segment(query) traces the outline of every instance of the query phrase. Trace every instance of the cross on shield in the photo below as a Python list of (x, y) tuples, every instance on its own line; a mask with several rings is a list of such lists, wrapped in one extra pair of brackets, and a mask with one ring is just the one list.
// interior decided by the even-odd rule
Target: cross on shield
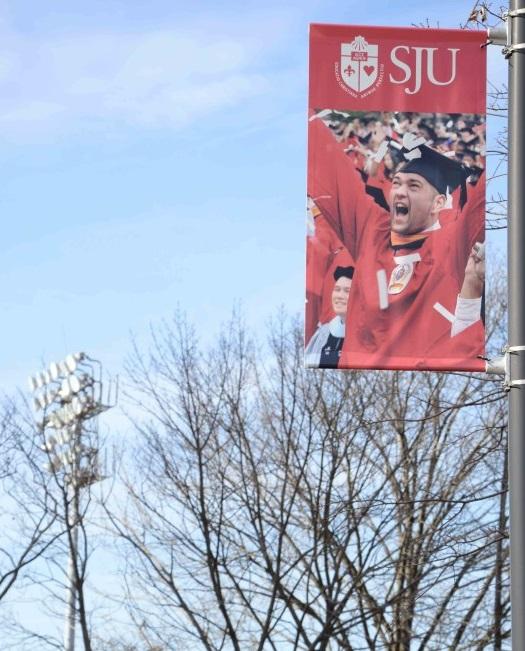
[(357, 92), (362, 92), (368, 89), (375, 83), (378, 73), (378, 45), (369, 44), (362, 36), (357, 36), (352, 43), (341, 43), (341, 64), (342, 78), (344, 82), (348, 87)]

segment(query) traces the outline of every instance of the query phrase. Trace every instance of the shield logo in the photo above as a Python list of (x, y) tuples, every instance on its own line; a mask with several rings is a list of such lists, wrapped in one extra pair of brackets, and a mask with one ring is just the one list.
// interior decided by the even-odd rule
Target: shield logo
[(341, 43), (341, 76), (345, 84), (353, 90), (360, 93), (371, 87), (376, 81), (378, 74), (378, 45), (369, 44), (363, 36), (357, 36), (352, 43)]

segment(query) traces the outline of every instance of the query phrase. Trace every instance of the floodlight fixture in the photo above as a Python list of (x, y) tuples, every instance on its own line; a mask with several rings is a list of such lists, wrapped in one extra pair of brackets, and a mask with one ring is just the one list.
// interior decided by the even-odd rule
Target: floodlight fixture
[(60, 376), (61, 374), (61, 370), (58, 363), (54, 362), (52, 362), (49, 367), (49, 371), (51, 378), (51, 379), (56, 381)]
[(70, 373), (74, 373), (77, 367), (77, 360), (75, 356), (76, 355), (69, 354), (65, 359), (65, 364), (67, 369)]
[(82, 387), (81, 381), (77, 375), (72, 375), (69, 379), (69, 385), (73, 393), (78, 393)]
[(75, 430), (70, 427), (66, 427), (62, 429), (61, 433), (62, 443), (65, 444), (69, 442), (73, 437), (75, 432), (73, 431)]
[(44, 443), (44, 444), (40, 446), (40, 449), (45, 452), (50, 453), (54, 451), (56, 447), (56, 443), (49, 439), (49, 440)]
[(44, 467), (48, 472), (52, 473), (56, 472), (61, 468), (62, 464), (62, 463), (58, 456), (54, 456), (50, 458), (48, 463), (44, 465)]
[(61, 385), (59, 390), (59, 394), (62, 399), (65, 400), (70, 396), (72, 392), (70, 387), (69, 378), (67, 377), (62, 380)]
[(80, 396), (76, 396), (72, 399), (71, 403), (71, 407), (75, 415), (80, 416), (83, 410), (83, 405)]
[(69, 405), (65, 405), (65, 406), (59, 409), (54, 412), (57, 416), (60, 422), (60, 427), (67, 425), (71, 422), (74, 416), (69, 409)]
[(47, 427), (53, 428), (61, 438), (61, 446), (77, 439), (77, 429), (81, 423), (103, 412), (115, 403), (111, 399), (111, 382), (108, 388), (107, 400), (103, 401), (102, 368), (100, 362), (87, 356), (85, 352), (76, 352), (66, 356), (64, 360), (50, 363), (48, 368), (30, 377), (29, 386), (36, 394), (33, 398), (33, 405), (36, 411), (45, 411), (36, 421), (42, 431)]
[[(33, 393), (33, 405), (38, 414), (35, 420), (40, 430), (41, 442), (40, 448), (47, 454), (46, 471), (56, 474), (60, 473), (66, 493), (73, 491), (78, 503), (79, 491), (104, 478), (98, 468), (98, 448), (86, 447), (82, 442), (84, 422), (96, 416), (116, 404), (119, 383), (107, 385), (107, 399), (103, 399), (102, 366), (100, 362), (87, 356), (83, 351), (67, 355), (62, 361), (49, 363), (48, 368), (35, 374), (28, 379), (29, 387)], [(76, 544), (72, 544), (69, 551), (68, 578), (68, 595), (66, 605), (66, 631), (64, 639), (64, 650), (70, 651), (74, 650), (75, 620), (75, 602), (76, 586), (72, 568), (77, 553)], [(77, 530), (77, 520), (71, 523), (73, 536)], [(54, 430), (54, 435), (45, 435), (49, 428)], [(115, 394), (112, 400), (112, 388)]]
[(64, 413), (61, 411), (57, 411), (53, 413), (54, 417), (54, 425), (57, 432), (63, 428), (67, 423), (67, 419), (65, 417)]
[(57, 395), (57, 391), (48, 391), (50, 392), (46, 392), (42, 395), (41, 400), (44, 404), (47, 408), (47, 406), (51, 406), (56, 399)]

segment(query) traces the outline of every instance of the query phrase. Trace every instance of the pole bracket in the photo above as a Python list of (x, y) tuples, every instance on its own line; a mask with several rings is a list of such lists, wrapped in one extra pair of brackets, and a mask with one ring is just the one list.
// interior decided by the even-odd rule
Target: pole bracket
[(508, 26), (506, 22), (503, 26), (488, 28), (487, 33), (487, 42), (481, 47), (485, 47), (488, 45), (492, 45), (503, 46), (506, 48), (510, 47), (510, 41), (509, 37)]
[(505, 346), (502, 350), (502, 355), (492, 359), (486, 359), (486, 372), (489, 374), (495, 374), (504, 375), (504, 380), (502, 384), (505, 391), (509, 391), (514, 388), (525, 386), (525, 378), (511, 380), (510, 371), (510, 355), (525, 351), (525, 345), (519, 345), (517, 346)]
[(519, 44), (511, 45), (503, 47), (502, 51), (506, 59), (510, 58), (515, 51), (521, 51), (525, 50), (525, 43), (521, 43)]
[(503, 45), (502, 52), (506, 59), (510, 58), (514, 52), (525, 51), (525, 43), (511, 44), (511, 38), (510, 19), (525, 17), (525, 7), (510, 11), (505, 11), (501, 17), (506, 24), (502, 27), (489, 28), (487, 31), (488, 44)]

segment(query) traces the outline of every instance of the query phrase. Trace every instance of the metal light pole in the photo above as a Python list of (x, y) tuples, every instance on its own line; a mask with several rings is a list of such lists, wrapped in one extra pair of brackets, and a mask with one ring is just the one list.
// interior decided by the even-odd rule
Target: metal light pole
[(525, 45), (525, 0), (511, 0), (507, 22), (509, 41), (507, 52), (509, 63), (509, 164), (508, 216), (509, 336), (511, 390), (509, 394), (509, 470), (510, 506), (511, 591), (512, 633), (512, 651), (525, 651), (525, 429), (525, 387), (518, 382), (525, 377), (525, 186), (525, 129), (523, 123), (525, 116)]
[(76, 353), (67, 357), (62, 362), (50, 364), (49, 368), (29, 378), (30, 387), (35, 393), (33, 400), (35, 410), (42, 413), (37, 421), (42, 438), (41, 448), (46, 452), (48, 460), (45, 468), (53, 475), (64, 494), (66, 506), (64, 516), (68, 534), (68, 558), (66, 584), (66, 604), (64, 634), (64, 651), (74, 651), (75, 641), (76, 611), (78, 578), (77, 573), (78, 549), (78, 528), (81, 521), (80, 502), (81, 490), (102, 479), (99, 468), (98, 447), (85, 444), (87, 431), (86, 422), (116, 404), (116, 386), (114, 400), (111, 399), (111, 384), (103, 400), (102, 371), (101, 364), (84, 353)]
[(506, 28), (489, 29), (489, 42), (505, 46), (503, 51), (509, 63), (508, 90), (508, 241), (508, 344), (504, 351), (504, 357), (498, 359), (491, 372), (505, 372), (505, 385), (509, 392), (509, 478), (510, 524), (511, 588), (511, 631), (513, 651), (525, 651), (525, 419), (525, 201), (525, 86), (525, 0), (510, 0), (509, 11), (505, 13)]

